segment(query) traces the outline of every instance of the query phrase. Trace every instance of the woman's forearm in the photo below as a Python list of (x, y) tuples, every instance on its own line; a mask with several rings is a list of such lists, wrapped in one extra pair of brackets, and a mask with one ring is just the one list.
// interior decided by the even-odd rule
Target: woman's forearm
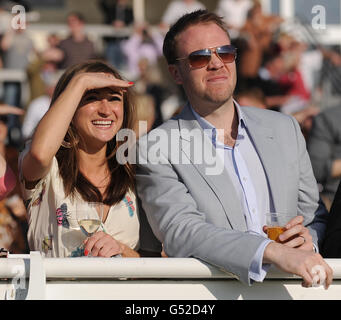
[(59, 148), (65, 136), (71, 121), (82, 97), (84, 91), (82, 81), (71, 81), (64, 91), (50, 108), (39, 123), (34, 134), (30, 150), (24, 159), (23, 166), (23, 170), (24, 176), (27, 181), (36, 181), (43, 177), (48, 171), (53, 159)]

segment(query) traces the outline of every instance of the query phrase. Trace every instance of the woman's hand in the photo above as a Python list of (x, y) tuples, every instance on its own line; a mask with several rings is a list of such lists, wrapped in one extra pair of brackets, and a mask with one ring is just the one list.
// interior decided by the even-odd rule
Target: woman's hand
[(93, 256), (104, 257), (110, 257), (114, 255), (121, 254), (122, 254), (122, 249), (120, 243), (111, 236), (103, 231), (99, 231), (89, 238), (86, 239), (85, 243), (84, 254), (87, 256), (90, 252), (92, 257)]
[(108, 87), (119, 88), (123, 89), (131, 86), (135, 83), (115, 78), (117, 77), (113, 75), (108, 73), (100, 72), (95, 73), (91, 72), (87, 72), (83, 73), (78, 73), (70, 82), (68, 86), (73, 89), (73, 87), (76, 83), (81, 84), (83, 93), (89, 90)]
[(107, 257), (111, 257), (115, 255), (120, 254), (124, 257), (133, 257), (135, 258), (140, 257), (139, 253), (132, 249), (126, 245), (116, 240), (112, 237), (106, 233), (101, 231), (96, 233), (91, 237), (86, 239), (84, 245), (85, 245), (84, 252), (86, 256), (91, 252), (91, 256)]

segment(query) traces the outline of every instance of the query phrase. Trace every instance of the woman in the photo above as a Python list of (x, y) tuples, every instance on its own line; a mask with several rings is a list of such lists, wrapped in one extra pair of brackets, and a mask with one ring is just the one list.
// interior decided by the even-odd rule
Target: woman
[(7, 123), (6, 125), (7, 120), (6, 116), (9, 114), (20, 115), (24, 115), (24, 110), (17, 107), (4, 104), (0, 104), (0, 200), (4, 199), (14, 188), (16, 184), (16, 177), (14, 173), (7, 163), (6, 160), (5, 140), (7, 136), (8, 132)]
[[(134, 110), (131, 100), (131, 93), (129, 88), (133, 83), (124, 81), (114, 69), (100, 61), (89, 61), (71, 67), (64, 72), (56, 86), (49, 109), (36, 128), (31, 144), (21, 153), (19, 163), (21, 184), (29, 216), (29, 224), (28, 239), (31, 250), (39, 250), (53, 257), (61, 257), (86, 255), (108, 257), (120, 254), (124, 256), (139, 256), (133, 249), (137, 249), (139, 236), (139, 223), (137, 215), (134, 191), (134, 169), (131, 164), (120, 165), (115, 156), (116, 151), (122, 142), (116, 141), (115, 135), (122, 128), (132, 129), (134, 125)], [(102, 202), (104, 206), (102, 229), (89, 238), (85, 238), (79, 229), (74, 211), (78, 203)]]

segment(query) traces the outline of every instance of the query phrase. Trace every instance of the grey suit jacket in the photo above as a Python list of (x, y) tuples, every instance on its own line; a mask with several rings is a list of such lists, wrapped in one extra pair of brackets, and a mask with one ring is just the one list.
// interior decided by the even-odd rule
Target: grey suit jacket
[[(250, 284), (249, 271), (252, 258), (265, 237), (247, 232), (247, 228), (243, 212), (228, 174), (223, 167), (219, 174), (212, 175), (209, 164), (198, 161), (198, 152), (215, 152), (212, 143), (198, 123), (189, 107), (185, 107), (182, 113), (140, 139), (138, 148), (139, 156), (136, 179), (138, 196), (141, 201), (142, 208), (155, 235), (163, 245), (168, 256), (179, 257), (196, 257), (233, 274), (243, 282)], [(316, 244), (323, 236), (325, 228), (327, 212), (323, 204), (319, 202), (319, 194), (304, 140), (299, 126), (293, 118), (276, 112), (249, 107), (242, 107), (245, 122), (263, 165), (270, 187), (276, 211), (282, 213), (295, 213), (303, 215)], [(147, 250), (155, 249), (148, 235), (148, 227), (142, 217), (141, 248)], [(193, 150), (193, 140), (202, 142), (202, 149)], [(176, 161), (175, 153), (178, 148), (181, 161)], [(161, 149), (157, 156), (159, 164), (155, 160), (156, 149)], [(164, 137), (169, 137), (168, 143)], [(157, 139), (161, 134), (163, 138)]]

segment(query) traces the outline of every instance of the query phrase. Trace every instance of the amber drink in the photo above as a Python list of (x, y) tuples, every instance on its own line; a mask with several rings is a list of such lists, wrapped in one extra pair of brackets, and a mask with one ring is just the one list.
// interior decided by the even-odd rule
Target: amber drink
[(289, 221), (293, 219), (296, 215), (292, 215), (279, 213), (267, 213), (266, 216), (267, 234), (268, 238), (277, 242), (281, 242), (279, 239), (280, 234), (282, 234), (286, 229), (285, 227)]
[(282, 234), (285, 230), (285, 228), (279, 226), (275, 226), (273, 227), (268, 227), (267, 232), (268, 238), (277, 242), (280, 242), (279, 238), (278, 238), (280, 234)]

